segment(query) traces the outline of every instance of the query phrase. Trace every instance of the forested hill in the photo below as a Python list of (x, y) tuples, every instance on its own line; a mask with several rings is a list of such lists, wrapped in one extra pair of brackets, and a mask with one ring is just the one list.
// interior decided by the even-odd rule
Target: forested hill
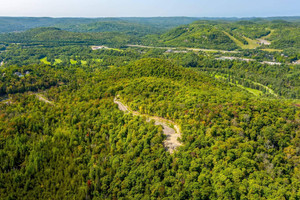
[[(1, 69), (1, 84), (8, 88), (7, 92), (14, 88), (20, 88), (18, 94), (10, 94), (8, 99), (0, 103), (0, 178), (0, 188), (1, 198), (18, 199), (146, 199), (150, 198), (161, 199), (165, 198), (176, 199), (299, 199), (299, 108), (288, 102), (256, 98), (237, 87), (222, 83), (204, 74), (178, 66), (170, 61), (161, 59), (147, 58), (132, 62), (126, 66), (105, 68), (40, 66), (34, 65)], [(153, 121), (148, 123), (143, 117), (124, 114), (112, 100), (119, 94), (125, 104), (139, 112), (172, 120), (179, 124), (182, 132), (181, 145), (173, 155), (166, 151), (163, 145), (164, 137), (161, 126), (155, 126)], [(26, 92), (32, 88), (43, 88), (43, 93)], [(16, 72), (27, 75), (19, 77)]]
[(62, 25), (56, 25), (65, 30), (77, 32), (120, 32), (130, 34), (140, 35), (155, 34), (159, 34), (164, 32), (175, 27), (185, 24), (189, 24), (199, 19), (198, 18), (182, 17), (155, 17), (153, 18), (110, 18), (108, 19), (104, 18), (100, 20), (94, 20), (97, 22), (91, 23), (79, 24), (74, 26), (72, 25), (68, 26)]
[(119, 45), (117, 46), (125, 45), (131, 42), (135, 42), (135, 37), (125, 34), (115, 32), (113, 33), (78, 33), (66, 31), (62, 30), (58, 28), (51, 28), (44, 27), (46, 28), (39, 28), (31, 29), (25, 32), (13, 33), (0, 34), (0, 42), (13, 43), (20, 43), (28, 45), (41, 45), (60, 46), (76, 44), (93, 45), (108, 45), (112, 46)]
[(300, 20), (291, 21), (259, 19), (253, 19), (249, 20), (239, 20), (235, 21), (217, 20), (202, 20), (194, 22), (188, 25), (183, 25), (173, 29), (157, 37), (149, 37), (145, 42), (145, 43), (163, 46), (184, 47), (188, 47), (212, 49), (234, 50), (235, 49), (279, 49), (277, 50), (291, 49), (296, 48), (299, 52), (300, 46)]
[[(101, 18), (97, 19), (71, 18), (0, 18), (0, 41), (0, 199), (179, 199), (300, 199), (300, 73), (299, 18), (199, 19), (182, 17), (166, 18)], [(180, 136), (174, 151), (167, 151), (168, 143), (165, 127), (156, 122), (163, 119), (169, 129), (176, 129)], [(118, 102), (128, 107), (129, 113), (121, 111), (118, 106)], [(155, 116), (150, 120), (145, 116)]]
[[(67, 43), (78, 43), (95, 44), (95, 41), (103, 41), (102, 44), (112, 44), (119, 43), (123, 46), (125, 43), (155, 46), (178, 47), (202, 48), (207, 49), (226, 50), (259, 49), (273, 51), (289, 50), (296, 52), (300, 52), (300, 21), (298, 17), (290, 18), (271, 18), (229, 19), (215, 19), (197, 20), (197, 18), (175, 17), (171, 18), (99, 18), (95, 19), (75, 18), (59, 18), (55, 19), (49, 18), (0, 18), (0, 24), (4, 24), (0, 28), (0, 32), (13, 32), (8, 29), (16, 26), (15, 30), (23, 31), (27, 31), (19, 33), (0, 34), (0, 41), (17, 42), (38, 42), (50, 40), (55, 41), (63, 41)], [(37, 31), (43, 31), (47, 30), (47, 33), (35, 35)], [(61, 29), (52, 29), (52, 30), (40, 27), (53, 27)], [(28, 31), (30, 27), (35, 28)], [(24, 22), (23, 29), (21, 22)], [(108, 41), (111, 36), (112, 41)]]
[(139, 24), (137, 23), (133, 23), (126, 21), (121, 20), (119, 21), (102, 21), (93, 23), (76, 25), (64, 26), (58, 26), (69, 31), (78, 32), (118, 32), (125, 33), (131, 35), (141, 35), (139, 36), (150, 34), (156, 34), (166, 29), (157, 29), (157, 28), (150, 25)]
[(102, 32), (108, 32), (112, 30), (122, 32), (127, 32), (132, 31), (132, 29), (140, 31), (150, 30), (150, 33), (156, 33), (164, 31), (168, 29), (173, 28), (180, 25), (192, 23), (194, 21), (198, 20), (198, 18), (184, 17), (164, 17), (142, 18), (76, 18), (51, 18), (43, 17), (45, 18), (33, 17), (0, 17), (0, 33), (11, 32), (18, 32), (23, 31), (34, 28), (41, 27), (55, 27), (70, 31), (81, 32), (93, 32), (97, 31)]
[(211, 49), (218, 49), (233, 50), (238, 48), (234, 41), (230, 39), (227, 35), (220, 30), (218, 28), (208, 24), (192, 24), (190, 25), (182, 26), (174, 29), (164, 34), (159, 38), (161, 43), (167, 46), (188, 47), (200, 48)]

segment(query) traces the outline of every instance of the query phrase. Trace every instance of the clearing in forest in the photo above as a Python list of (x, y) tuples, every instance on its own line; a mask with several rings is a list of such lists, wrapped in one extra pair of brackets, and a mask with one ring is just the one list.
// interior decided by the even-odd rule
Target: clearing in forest
[(50, 63), (47, 59), (47, 57), (43, 57), (45, 58), (40, 59), (41, 62), (47, 65), (51, 65), (51, 61)]
[[(242, 43), (241, 41), (237, 39), (233, 36), (228, 33), (229, 32), (223, 31), (231, 40), (233, 40), (236, 44), (237, 45), (243, 49), (256, 49), (256, 48), (261, 46), (262, 45), (267, 45), (265, 46), (271, 45), (271, 42), (267, 40), (271, 35), (274, 31), (275, 30), (271, 30), (270, 34), (268, 34), (268, 35), (254, 40), (246, 37), (244, 35), (243, 37), (248, 43), (247, 45)], [(280, 52), (284, 50), (276, 49), (272, 49), (267, 48), (263, 49), (259, 49), (263, 51), (274, 52)]]
[(254, 40), (251, 39), (244, 36), (242, 37), (249, 43), (246, 45), (244, 44), (233, 36), (228, 33), (229, 32), (223, 31), (224, 33), (225, 34), (232, 40), (240, 47), (243, 49), (254, 49), (260, 46), (258, 43), (258, 41)]

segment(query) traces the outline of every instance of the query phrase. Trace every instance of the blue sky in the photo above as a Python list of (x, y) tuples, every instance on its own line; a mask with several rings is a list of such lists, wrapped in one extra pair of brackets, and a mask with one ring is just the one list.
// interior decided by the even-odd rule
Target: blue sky
[(164, 16), (180, 16), (203, 17), (250, 17), (254, 16), (258, 17), (277, 16), (300, 16), (300, 0), (1, 0), (0, 7), (0, 16), (39, 16), (62, 17), (141, 17)]

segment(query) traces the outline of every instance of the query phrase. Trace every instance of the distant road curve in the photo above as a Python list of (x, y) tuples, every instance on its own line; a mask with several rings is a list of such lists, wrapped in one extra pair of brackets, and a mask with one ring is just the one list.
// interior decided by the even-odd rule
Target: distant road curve
[(171, 49), (171, 50), (182, 49), (194, 51), (199, 51), (214, 52), (231, 53), (238, 53), (238, 51), (228, 51), (224, 50), (208, 49), (195, 48), (181, 47), (156, 47), (152, 46), (138, 45), (133, 45), (129, 44), (125, 46), (131, 47), (148, 48), (160, 49), (164, 49), (168, 50)]

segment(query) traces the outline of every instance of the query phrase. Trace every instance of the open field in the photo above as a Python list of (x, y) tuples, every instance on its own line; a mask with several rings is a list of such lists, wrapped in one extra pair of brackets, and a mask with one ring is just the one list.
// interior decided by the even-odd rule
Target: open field
[(254, 40), (251, 39), (244, 36), (242, 37), (249, 43), (246, 45), (244, 44), (233, 36), (228, 33), (224, 31), (223, 31), (230, 39), (234, 41), (237, 45), (243, 49), (254, 49), (260, 46), (258, 43), (258, 41)]
[(51, 61), (50, 63), (47, 59), (47, 57), (40, 59), (41, 62), (48, 65), (51, 65)]
[(60, 59), (55, 59), (55, 63), (53, 64), (59, 64), (63, 61)]
[(77, 64), (77, 61), (73, 59), (70, 59), (70, 62), (72, 65)]
[(261, 50), (269, 52), (282, 52), (284, 50), (276, 49), (261, 49)]

